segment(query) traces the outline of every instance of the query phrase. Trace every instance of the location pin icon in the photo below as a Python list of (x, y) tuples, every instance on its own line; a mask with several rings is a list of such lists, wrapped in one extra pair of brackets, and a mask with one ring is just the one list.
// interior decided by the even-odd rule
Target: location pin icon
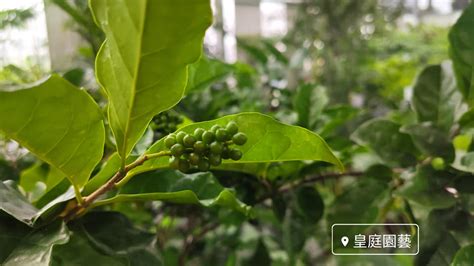
[(349, 243), (349, 238), (347, 236), (343, 236), (341, 239), (341, 241), (344, 247)]

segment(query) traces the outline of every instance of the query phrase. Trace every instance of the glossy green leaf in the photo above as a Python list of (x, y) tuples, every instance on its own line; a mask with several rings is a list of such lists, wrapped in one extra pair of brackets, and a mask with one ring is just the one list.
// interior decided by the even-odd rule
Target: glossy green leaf
[(461, 128), (462, 131), (468, 131), (474, 129), (474, 109), (470, 109), (470, 110), (464, 113), (459, 120), (459, 124)]
[(0, 181), (0, 210), (4, 211), (16, 219), (26, 224), (31, 226), (38, 210), (32, 205), (27, 200), (27, 199), (16, 190), (7, 185)]
[(419, 168), (411, 180), (405, 183), (396, 193), (401, 196), (407, 199), (418, 203), (427, 208), (447, 208), (454, 205), (457, 202), (454, 196), (443, 188), (448, 180), (445, 179), (446, 174), (437, 172), (430, 167), (432, 166), (424, 166)]
[(140, 138), (153, 116), (174, 106), (182, 97), (186, 86), (187, 76), (187, 65), (197, 60), (201, 56), (203, 38), (205, 31), (212, 21), (212, 15), (209, 0), (197, 0), (193, 1), (183, 0), (128, 0), (124, 1), (106, 0), (92, 0), (90, 3), (96, 22), (105, 33), (106, 39), (96, 59), (96, 71), (97, 77), (109, 100), (109, 108), (108, 113), (110, 124), (116, 140), (118, 152), (124, 161)]
[(16, 247), (2, 265), (9, 266), (22, 266), (26, 265), (45, 266), (50, 266), (52, 259), (52, 251), (55, 246), (64, 244), (69, 241), (69, 232), (64, 223), (58, 221), (46, 227), (37, 230), (21, 240), (20, 244)]
[(329, 99), (324, 88), (313, 84), (305, 84), (299, 88), (294, 100), (294, 107), (298, 114), (298, 124), (304, 127), (312, 129), (315, 127), (315, 122), (321, 118), (320, 115), (322, 111), (329, 101)]
[(469, 245), (462, 248), (455, 254), (454, 259), (451, 264), (452, 265), (454, 266), (459, 265), (470, 265), (473, 263), (474, 259), (474, 245)]
[(450, 56), (453, 62), (453, 66), (455, 71), (458, 85), (462, 93), (472, 107), (474, 104), (474, 85), (473, 81), (474, 75), (474, 29), (472, 26), (474, 22), (474, 4), (471, 3), (464, 11), (461, 16), (451, 29), (449, 33), (450, 51)]
[(206, 207), (221, 206), (239, 211), (247, 215), (250, 215), (250, 207), (241, 202), (237, 199), (232, 191), (222, 187), (211, 173), (198, 173), (189, 175), (185, 175), (179, 172), (170, 170), (158, 171), (144, 173), (135, 177), (122, 188), (116, 196), (98, 202), (97, 204), (109, 204), (115, 202), (160, 200), (169, 202), (185, 204), (198, 204)]
[[(206, 129), (210, 129), (213, 125), (219, 125), (224, 126), (230, 121), (234, 121), (238, 124), (239, 130), (247, 135), (248, 139), (247, 143), (239, 148), (243, 153), (243, 157), (238, 162), (227, 160), (223, 161), (224, 168), (226, 164), (240, 164), (269, 162), (290, 161), (305, 160), (324, 161), (336, 165), (339, 169), (343, 169), (342, 163), (337, 159), (323, 139), (315, 133), (301, 127), (286, 125), (277, 121), (270, 117), (259, 113), (243, 113), (239, 114), (226, 116), (215, 120), (197, 123), (186, 126), (180, 129), (180, 131), (191, 133), (198, 127)], [(138, 173), (168, 167), (168, 158), (160, 158), (150, 160), (131, 171), (132, 175)], [(151, 147), (147, 153), (152, 153), (164, 150), (164, 144), (162, 139)]]
[(299, 214), (304, 217), (306, 224), (314, 225), (320, 220), (323, 215), (324, 211), (324, 203), (318, 191), (313, 187), (302, 187), (296, 191), (296, 199), (297, 207), (296, 209)]
[(127, 259), (126, 265), (161, 265), (161, 261), (155, 242), (156, 235), (135, 228), (127, 218), (121, 214), (116, 212), (93, 212), (88, 214), (79, 221), (80, 225), (80, 232), (84, 233), (95, 248), (103, 253), (113, 257), (119, 257)]
[(404, 126), (400, 129), (400, 132), (409, 134), (411, 137), (416, 147), (425, 154), (433, 156), (437, 156), (445, 158), (447, 161), (451, 162), (454, 158), (454, 150), (453, 146), (449, 141), (446, 135), (438, 129), (430, 124), (417, 124)]
[(67, 176), (72, 183), (80, 187), (84, 185), (95, 166), (100, 160), (103, 154), (104, 138), (104, 127), (100, 110), (96, 103), (84, 90), (80, 90), (58, 76), (54, 75), (44, 82), (31, 88), (12, 91), (0, 91), (0, 132), (17, 141), (41, 159), (57, 168)]
[(434, 65), (426, 67), (419, 75), (413, 88), (413, 93), (412, 104), (417, 116), (419, 122), (430, 122), (436, 127), (447, 133), (451, 128), (453, 124), (459, 116), (459, 113), (462, 109), (462, 96), (457, 89), (456, 83), (451, 63), (446, 62), (440, 65)]
[(52, 266), (87, 265), (103, 265), (126, 266), (130, 265), (125, 258), (115, 257), (105, 255), (98, 251), (94, 248), (86, 237), (83, 232), (75, 232), (71, 237), (70, 241), (66, 244), (55, 247), (53, 251), (53, 257)]
[(227, 64), (221, 61), (214, 59), (207, 58), (206, 56), (202, 56), (200, 60), (194, 63), (189, 66), (188, 75), (188, 80), (187, 85), (185, 91), (186, 94), (199, 91), (204, 89), (224, 78), (232, 73), (236, 69), (231, 65)]
[(416, 163), (416, 150), (412, 141), (409, 135), (400, 132), (400, 125), (392, 121), (381, 119), (373, 119), (363, 124), (352, 134), (351, 138), (360, 145), (368, 146), (383, 160), (392, 166), (407, 166)]
[(4, 263), (3, 262), (16, 247), (18, 245), (22, 238), (26, 236), (32, 230), (29, 227), (6, 215), (0, 214), (0, 264)]
[[(347, 188), (344, 193), (336, 197), (335, 201), (328, 207), (326, 212), (328, 223), (331, 225), (337, 223), (374, 223), (378, 216), (382, 206), (387, 199), (388, 191), (388, 186), (386, 182), (382, 180), (377, 180), (373, 178), (363, 178)], [(351, 233), (356, 233), (351, 231), (351, 228), (347, 228), (347, 235), (351, 235)], [(345, 233), (341, 230), (338, 230), (339, 233)]]

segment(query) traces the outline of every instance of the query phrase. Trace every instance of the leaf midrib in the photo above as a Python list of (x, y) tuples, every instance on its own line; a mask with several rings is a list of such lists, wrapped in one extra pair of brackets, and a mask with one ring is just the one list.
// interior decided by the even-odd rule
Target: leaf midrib
[[(132, 94), (130, 98), (130, 107), (129, 109), (123, 136), (124, 138), (122, 147), (120, 147), (121, 154), (122, 168), (125, 164), (127, 156), (128, 136), (128, 132), (130, 127), (131, 119), (132, 112), (134, 107), (136, 90), (137, 84), (138, 71), (140, 67), (140, 63), (142, 51), (143, 38), (144, 30), (144, 26), (146, 22), (146, 12), (148, 5), (148, 0), (145, 0), (144, 10), (141, 10), (142, 15), (143, 19), (140, 22), (138, 33), (139, 34), (138, 43), (139, 41), (138, 49), (139, 49), (137, 54), (136, 61), (134, 67), (135, 67), (134, 72), (132, 86)], [(127, 12), (129, 13), (128, 7), (127, 5)], [(132, 22), (133, 24), (133, 19)]]

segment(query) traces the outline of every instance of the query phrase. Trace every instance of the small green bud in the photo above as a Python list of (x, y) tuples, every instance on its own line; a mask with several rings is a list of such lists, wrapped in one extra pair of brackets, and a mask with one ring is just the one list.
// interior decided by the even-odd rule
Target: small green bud
[(232, 135), (231, 136), (237, 133), (238, 131), (238, 126), (236, 122), (232, 121), (231, 121), (226, 125), (226, 129), (228, 133), (228, 134)]
[(183, 145), (182, 145), (178, 143), (176, 144), (174, 144), (170, 149), (171, 154), (174, 156), (179, 157), (184, 153), (184, 149)]
[(232, 139), (235, 144), (240, 146), (245, 144), (247, 141), (247, 136), (243, 133), (238, 133), (234, 135)]
[(242, 152), (240, 150), (236, 149), (232, 149), (229, 154), (231, 159), (236, 161), (241, 159), (242, 157)]
[(215, 141), (210, 144), (210, 150), (212, 154), (219, 155), (221, 154), (223, 149), (223, 145), (220, 143)]
[(178, 143), (183, 144), (183, 141), (186, 135), (187, 135), (186, 133), (181, 131), (182, 132), (178, 132), (176, 136), (176, 139)]
[(192, 145), (194, 145), (196, 141), (195, 137), (194, 137), (191, 135), (186, 135), (183, 140), (183, 142), (184, 146), (190, 148), (194, 146)]
[(202, 138), (203, 142), (207, 144), (208, 144), (212, 143), (215, 139), (215, 134), (213, 132), (207, 131), (203, 133)]

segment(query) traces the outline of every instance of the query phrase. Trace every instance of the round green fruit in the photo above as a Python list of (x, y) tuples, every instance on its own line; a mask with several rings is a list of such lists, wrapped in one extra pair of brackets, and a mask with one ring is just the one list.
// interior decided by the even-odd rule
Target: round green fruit
[(170, 149), (171, 154), (174, 156), (179, 157), (183, 154), (185, 149), (184, 150), (184, 146), (178, 143), (176, 144), (174, 144)]
[(235, 144), (241, 146), (239, 145), (244, 145), (247, 141), (247, 136), (243, 133), (238, 133), (233, 136), (232, 140)]
[(445, 163), (444, 159), (440, 157), (435, 157), (437, 158), (434, 158), (431, 162), (432, 167), (436, 170), (444, 170), (445, 168)]
[(169, 149), (175, 144), (177, 143), (176, 138), (174, 135), (170, 135), (166, 137), (164, 141), (166, 147)]
[(226, 125), (226, 129), (228, 133), (228, 134), (233, 135), (237, 133), (238, 131), (238, 126), (236, 122), (232, 121), (231, 121)]
[(208, 144), (212, 143), (215, 139), (215, 134), (213, 132), (207, 131), (203, 133), (202, 138), (203, 142), (207, 144)]

